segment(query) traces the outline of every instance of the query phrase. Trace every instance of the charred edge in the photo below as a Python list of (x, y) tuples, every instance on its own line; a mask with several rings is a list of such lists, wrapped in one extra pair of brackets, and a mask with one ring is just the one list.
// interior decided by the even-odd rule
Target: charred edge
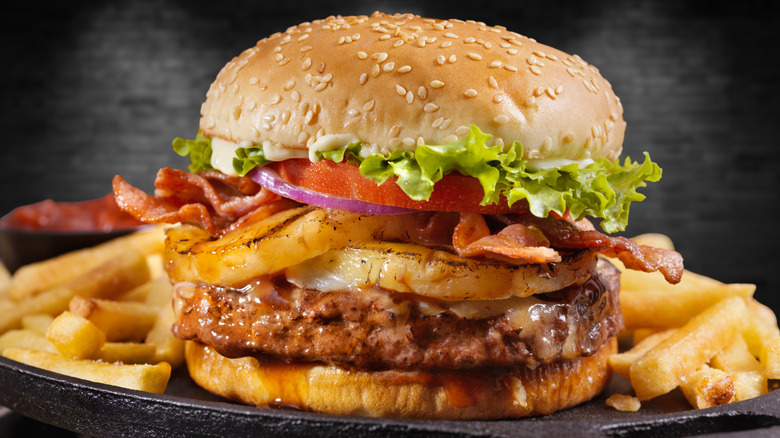
[(262, 241), (271, 235), (275, 235), (295, 222), (296, 222), (302, 217), (308, 214), (316, 209), (316, 207), (309, 207), (291, 216), (283, 221), (264, 231), (264, 233), (260, 236), (255, 236), (252, 240), (244, 242), (243, 245), (248, 248)]

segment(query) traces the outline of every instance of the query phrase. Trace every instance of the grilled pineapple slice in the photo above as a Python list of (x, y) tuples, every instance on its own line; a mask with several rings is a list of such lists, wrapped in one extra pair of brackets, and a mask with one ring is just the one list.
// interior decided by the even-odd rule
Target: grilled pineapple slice
[(184, 226), (167, 230), (166, 255), (169, 261), (168, 272), (173, 281), (202, 281), (225, 286), (243, 286), (248, 281), (259, 276), (274, 273), (312, 257), (318, 256), (333, 248), (340, 248), (359, 241), (371, 240), (375, 230), (381, 227), (385, 219), (381, 216), (363, 215), (344, 211), (328, 210), (308, 206), (283, 211), (245, 227), (241, 227), (220, 238), (213, 238), (197, 227)]
[(554, 291), (579, 281), (585, 281), (595, 269), (597, 258), (592, 251), (580, 251), (565, 255), (563, 261), (558, 263), (518, 265), (494, 259), (474, 259), (464, 258), (447, 251), (410, 243), (400, 243), (369, 241), (357, 243), (341, 249), (335, 249), (287, 268), (285, 272), (288, 280), (297, 286), (325, 291), (344, 290), (356, 287), (378, 286), (398, 292), (413, 293), (443, 300), (493, 300), (513, 297), (524, 297), (534, 294)]

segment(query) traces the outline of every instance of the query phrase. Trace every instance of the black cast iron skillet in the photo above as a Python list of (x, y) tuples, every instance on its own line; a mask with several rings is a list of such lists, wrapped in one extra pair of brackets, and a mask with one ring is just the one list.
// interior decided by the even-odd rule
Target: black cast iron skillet
[(667, 437), (717, 434), (731, 432), (739, 436), (761, 437), (780, 436), (780, 390), (750, 400), (703, 410), (692, 410), (678, 391), (644, 403), (639, 413), (619, 412), (605, 405), (605, 400), (611, 393), (630, 393), (630, 386), (626, 381), (616, 376), (602, 395), (583, 405), (543, 417), (515, 420), (489, 421), (430, 421), (344, 417), (282, 409), (262, 409), (228, 402), (198, 388), (188, 376), (184, 367), (175, 371), (164, 395), (157, 395), (89, 382), (31, 367), (0, 357), (0, 404), (18, 413), (43, 422), (91, 436), (135, 436), (239, 437), (252, 436), (277, 437), (346, 437), (361, 436), (414, 437), (462, 436), (469, 437), (562, 437), (571, 438), (585, 436), (610, 437)]

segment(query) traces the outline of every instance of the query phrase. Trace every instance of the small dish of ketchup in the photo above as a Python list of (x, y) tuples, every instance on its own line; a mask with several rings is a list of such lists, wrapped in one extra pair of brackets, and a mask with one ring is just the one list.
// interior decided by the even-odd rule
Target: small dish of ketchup
[(120, 209), (115, 203), (112, 193), (100, 198), (77, 202), (58, 202), (47, 200), (19, 207), (0, 218), (0, 258), (11, 273), (25, 264), (46, 259), (71, 251), (95, 245), (134, 231), (145, 225)]

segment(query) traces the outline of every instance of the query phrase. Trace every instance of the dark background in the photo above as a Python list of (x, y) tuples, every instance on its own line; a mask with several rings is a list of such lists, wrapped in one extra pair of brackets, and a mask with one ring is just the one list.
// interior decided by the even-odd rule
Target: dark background
[(780, 310), (780, 257), (776, 248), (780, 169), (780, 127), (778, 51), (777, 8), (772, 2), (696, 2), (560, 1), (380, 2), (344, 1), (179, 1), (162, 3), (136, 0), (129, 2), (15, 2), (0, 13), (3, 61), (0, 71), (2, 170), (0, 174), (0, 215), (19, 205), (47, 198), (69, 202), (108, 194), (112, 175), (120, 172), (132, 183), (150, 192), (155, 171), (162, 166), (184, 167), (186, 163), (171, 151), (170, 142), (176, 136), (193, 136), (197, 128), (200, 104), (217, 71), (233, 56), (265, 36), (297, 23), (339, 13), (412, 12), (437, 18), (475, 19), (504, 26), (581, 57), (598, 67), (622, 99), (628, 124), (624, 153), (638, 159), (645, 149), (665, 169), (662, 181), (645, 189), (648, 200), (633, 207), (628, 235), (657, 231), (672, 236), (689, 269), (728, 282), (756, 282), (758, 299)]

